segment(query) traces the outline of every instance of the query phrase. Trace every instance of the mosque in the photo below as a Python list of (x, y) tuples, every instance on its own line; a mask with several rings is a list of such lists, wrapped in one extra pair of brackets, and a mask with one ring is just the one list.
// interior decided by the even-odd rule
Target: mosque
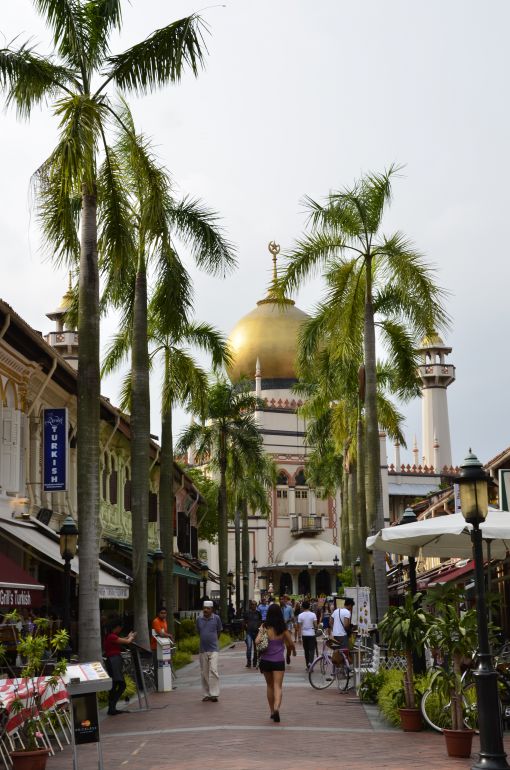
[[(341, 511), (340, 496), (325, 498), (307, 484), (305, 466), (310, 448), (306, 443), (306, 422), (297, 412), (301, 402), (292, 392), (296, 379), (296, 364), (299, 330), (309, 317), (290, 299), (277, 301), (272, 285), (266, 296), (258, 301), (255, 308), (237, 322), (228, 338), (234, 360), (227, 374), (234, 383), (244, 376), (253, 383), (253, 391), (265, 404), (256, 414), (265, 450), (276, 462), (278, 475), (276, 485), (270, 492), (271, 513), (266, 518), (252, 510), (249, 520), (250, 557), (250, 595), (257, 597), (264, 592), (322, 595), (336, 591), (336, 574), (342, 563), (340, 544)], [(412, 464), (405, 465), (400, 462), (400, 447), (396, 444), (392, 463), (388, 464), (385, 433), (381, 432), (381, 468), (386, 524), (397, 521), (410, 501), (439, 489), (442, 479), (453, 474), (446, 389), (455, 379), (455, 368), (445, 360), (450, 351), (438, 335), (422, 340), (419, 371), (422, 384), (422, 453), (420, 458), (416, 437), (414, 443)], [(229, 532), (229, 568), (235, 564), (235, 534), (232, 526)], [(205, 544), (209, 566), (217, 570), (215, 549)], [(274, 278), (279, 246), (272, 241), (268, 247), (273, 259)]]

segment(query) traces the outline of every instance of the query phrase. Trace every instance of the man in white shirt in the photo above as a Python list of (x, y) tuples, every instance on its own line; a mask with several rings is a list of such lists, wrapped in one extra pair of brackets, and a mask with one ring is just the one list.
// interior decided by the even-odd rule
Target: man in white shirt
[(317, 627), (317, 617), (314, 613), (310, 611), (310, 602), (305, 600), (302, 604), (303, 611), (298, 616), (298, 622), (301, 628), (302, 640), (307, 670), (313, 661), (316, 645), (316, 638), (315, 634)]
[(334, 639), (344, 647), (348, 647), (348, 632), (351, 625), (351, 618), (352, 608), (356, 602), (351, 598), (346, 598), (344, 601), (344, 607), (335, 609), (330, 619), (330, 626), (332, 629), (332, 635)]

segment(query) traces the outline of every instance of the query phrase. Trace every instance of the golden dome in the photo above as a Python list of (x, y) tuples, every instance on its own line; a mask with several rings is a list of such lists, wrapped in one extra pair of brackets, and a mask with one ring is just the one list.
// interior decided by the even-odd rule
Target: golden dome
[(285, 304), (279, 304), (273, 297), (269, 296), (257, 303), (257, 307), (241, 319), (232, 330), (228, 341), (234, 362), (228, 371), (231, 380), (236, 381), (245, 375), (250, 381), (254, 379), (257, 359), (259, 359), (262, 379), (296, 379), (296, 362), (298, 346), (298, 338), (300, 327), (310, 316), (297, 308), (292, 300), (285, 299)]

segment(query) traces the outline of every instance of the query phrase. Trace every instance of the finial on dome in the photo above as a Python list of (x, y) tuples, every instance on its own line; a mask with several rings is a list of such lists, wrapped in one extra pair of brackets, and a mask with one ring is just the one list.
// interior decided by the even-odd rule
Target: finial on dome
[(261, 375), (260, 361), (258, 357), (257, 356), (255, 372), (255, 377), (260, 377)]
[(273, 240), (268, 245), (268, 251), (272, 254), (273, 268), (273, 281), (272, 290), (273, 294), (276, 290), (277, 280), (277, 256), (280, 251), (280, 245)]

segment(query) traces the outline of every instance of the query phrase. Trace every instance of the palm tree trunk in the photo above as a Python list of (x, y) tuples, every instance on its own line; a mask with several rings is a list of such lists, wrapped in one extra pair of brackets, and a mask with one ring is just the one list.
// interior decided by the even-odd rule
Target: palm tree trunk
[[(366, 383), (365, 388), (366, 447), (367, 508), (373, 524), (378, 531), (384, 527), (384, 517), (380, 463), (380, 444), (376, 397), (376, 354), (374, 316), (372, 293), (372, 258), (369, 253), (366, 257), (366, 285), (364, 331), (364, 359)], [(389, 605), (384, 552), (374, 551), (374, 568), (376, 595), (377, 618), (382, 618)]]
[(342, 557), (342, 568), (345, 569), (348, 565), (352, 563), (349, 533), (349, 526), (350, 512), (349, 507), (350, 503), (349, 498), (349, 473), (344, 471), (342, 482), (342, 506), (341, 529)]
[(242, 517), (242, 531), (241, 542), (242, 558), (243, 590), (243, 608), (246, 613), (248, 609), (249, 595), (250, 566), (249, 557), (249, 537), (248, 514), (248, 506), (246, 500), (242, 500), (240, 505)]
[(150, 401), (149, 384), (149, 363), (147, 339), (147, 289), (144, 259), (140, 258), (136, 279), (134, 308), (131, 383), (132, 408), (131, 415), (132, 526), (134, 623), (138, 644), (149, 648), (147, 593), (148, 512), (149, 484)]
[(240, 579), (241, 571), (241, 542), (240, 519), (240, 514), (239, 507), (237, 507), (235, 513), (235, 604), (236, 612), (238, 612), (240, 608), (240, 593), (241, 577)]
[(374, 599), (375, 595), (375, 589), (373, 577), (373, 573), (370, 566), (368, 556), (365, 545), (368, 533), (367, 518), (366, 495), (365, 457), (364, 446), (364, 427), (360, 403), (358, 415), (357, 431), (358, 485), (358, 501), (360, 532), (360, 555), (362, 578), (363, 585), (369, 586), (371, 590), (371, 598)]
[(77, 385), (78, 389), (77, 418), (78, 422), (77, 445), (77, 496), (78, 504), (80, 573), (79, 590), (79, 657), (81, 661), (100, 660), (101, 644), (98, 577), (99, 571), (99, 558), (100, 519), (99, 512), (100, 490), (99, 485), (100, 353), (99, 279), (97, 253), (97, 202), (95, 190), (92, 194), (84, 188), (82, 195), (82, 210), (79, 287), (79, 318), (78, 322), (79, 344)]
[[(174, 592), (174, 563), (173, 550), (174, 534), (174, 510), (175, 498), (174, 491), (172, 406), (163, 397), (161, 409), (162, 420), (160, 462), (159, 512), (160, 528), (160, 546), (164, 556), (163, 593), (163, 600), (167, 608), (168, 625), (169, 631), (173, 634), (175, 630), (174, 614), (176, 607)], [(163, 393), (168, 393), (168, 383), (170, 375), (170, 368), (169, 351), (165, 351)]]
[(353, 460), (350, 465), (349, 482), (349, 537), (351, 561), (348, 563), (352, 565), (359, 555), (360, 545), (359, 530), (359, 512), (357, 494), (357, 489), (358, 485), (357, 478), (357, 464)]
[(220, 437), (219, 463), (220, 477), (220, 483), (218, 497), (219, 527), (218, 538), (219, 569), (220, 583), (220, 613), (223, 623), (228, 622), (227, 601), (228, 543), (228, 524), (227, 501), (226, 475), (227, 465), (226, 436), (222, 430)]

